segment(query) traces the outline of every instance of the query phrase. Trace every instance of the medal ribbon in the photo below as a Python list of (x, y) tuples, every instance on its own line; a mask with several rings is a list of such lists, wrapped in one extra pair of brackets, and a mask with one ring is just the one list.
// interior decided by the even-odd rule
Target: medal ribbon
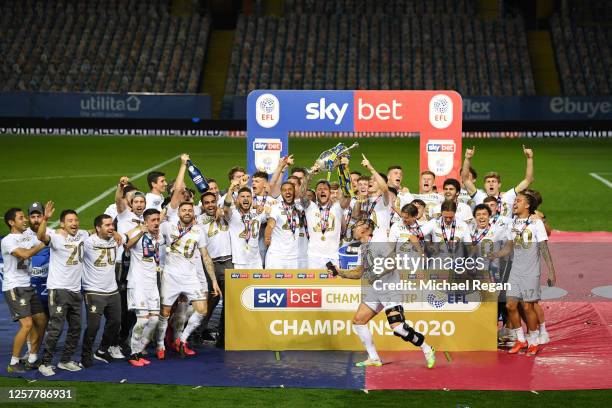
[(248, 242), (251, 236), (251, 225), (252, 217), (250, 212), (245, 213), (247, 214), (241, 214), (242, 221), (245, 227), (245, 232), (244, 230), (246, 243), (248, 246)]
[(478, 244), (486, 235), (489, 231), (491, 227), (491, 224), (489, 224), (477, 238), (476, 235), (477, 234), (472, 234), (472, 240), (473, 244)]
[(299, 215), (294, 202), (291, 206), (287, 205), (283, 200), (283, 207), (285, 211), (287, 219), (287, 223), (290, 227), (292, 234), (295, 234), (295, 231), (299, 222)]
[(325, 208), (319, 206), (319, 210), (321, 214), (321, 222), (320, 220), (321, 226), (321, 231), (322, 235), (324, 235), (328, 227), (328, 223), (330, 210), (331, 205), (328, 204)]
[[(450, 239), (447, 239), (445, 225), (443, 218), (441, 221), (441, 229), (444, 241), (449, 252), (454, 252), (454, 250), (451, 250), (451, 244), (454, 249), (454, 240), (456, 225), (456, 221), (457, 220), (453, 219), (452, 227), (451, 225)], [(449, 243), (450, 240), (450, 245)]]

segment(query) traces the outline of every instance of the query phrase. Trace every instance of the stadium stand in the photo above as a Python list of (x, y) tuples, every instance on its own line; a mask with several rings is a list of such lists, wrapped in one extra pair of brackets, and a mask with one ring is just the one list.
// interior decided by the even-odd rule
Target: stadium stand
[(0, 53), (3, 57), (0, 63), (0, 91), (144, 92), (193, 93), (198, 91), (211, 26), (209, 17), (196, 14), (186, 17), (177, 17), (169, 15), (169, 0), (126, 0), (52, 1), (15, 0), (2, 2), (0, 6), (0, 23), (4, 33), (0, 38)]
[(578, 17), (570, 17), (557, 14), (550, 19), (550, 27), (563, 94), (575, 96), (583, 96), (610, 95), (612, 88), (612, 27), (603, 25), (594, 24), (592, 20), (582, 23)]

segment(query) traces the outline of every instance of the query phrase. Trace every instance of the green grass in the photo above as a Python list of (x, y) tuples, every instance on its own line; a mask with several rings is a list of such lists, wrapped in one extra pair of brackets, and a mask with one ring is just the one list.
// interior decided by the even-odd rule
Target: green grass
[(98, 383), (94, 382), (69, 382), (57, 381), (28, 383), (24, 380), (0, 378), (0, 387), (23, 388), (72, 388), (76, 390), (76, 402), (67, 404), (55, 403), (34, 403), (3, 404), (3, 406), (70, 407), (110, 407), (117, 408), (126, 407), (187, 406), (191, 405), (218, 407), (233, 406), (266, 407), (335, 407), (358, 406), (381, 407), (423, 407), (432, 408), (479, 407), (512, 408), (537, 406), (538, 408), (559, 407), (607, 407), (612, 397), (612, 390), (554, 391), (540, 391), (536, 394), (531, 392), (490, 391), (370, 391), (366, 394), (361, 390), (241, 388), (204, 387), (195, 389), (188, 386)]
[[(98, 137), (2, 136), (0, 142), (2, 157), (0, 164), (0, 208), (2, 212), (12, 206), (25, 207), (34, 200), (54, 200), (58, 209), (79, 207), (116, 183), (121, 175), (133, 175), (183, 152), (188, 152), (206, 176), (220, 179), (222, 187), (227, 187), (226, 171), (233, 165), (245, 165), (245, 140), (225, 138), (186, 138)], [(606, 205), (612, 198), (612, 189), (590, 176), (590, 172), (612, 173), (612, 140), (601, 139), (466, 139), (463, 144), (478, 147), (473, 165), (481, 175), (494, 169), (503, 176), (503, 188), (509, 188), (523, 178), (524, 160), (521, 149), (523, 142), (535, 150), (535, 188), (542, 192), (544, 200), (543, 209), (554, 229), (583, 231), (612, 230), (612, 206)], [(418, 139), (361, 139), (356, 158), (365, 153), (375, 166), (382, 170), (391, 164), (399, 163), (405, 168), (405, 185), (416, 192), (418, 180)], [(295, 154), (297, 164), (310, 166), (321, 151), (334, 145), (339, 139), (290, 139), (290, 151)], [(112, 194), (80, 213), (82, 225), (88, 227), (94, 217), (103, 211), (113, 199)], [(174, 178), (178, 167), (178, 158), (175, 162), (161, 167), (170, 179)], [(140, 188), (146, 190), (145, 176), (134, 181)], [(360, 169), (359, 161), (354, 159), (353, 168)], [(0, 234), (6, 234), (6, 227), (1, 225)]]
[[(188, 152), (206, 176), (220, 179), (222, 188), (227, 186), (226, 172), (232, 165), (245, 165), (245, 139), (86, 137), (15, 136), (0, 138), (0, 208), (2, 212), (12, 206), (25, 207), (34, 200), (54, 200), (58, 209), (79, 207), (116, 183), (121, 175), (133, 175), (183, 152)], [(607, 406), (612, 398), (611, 390), (541, 392), (537, 395), (529, 392), (441, 391), (379, 391), (373, 392), (301, 389), (204, 388), (150, 385), (66, 382), (54, 382), (29, 384), (23, 380), (0, 378), (1, 387), (76, 387), (77, 402), (68, 406), (111, 406), (116, 407), (185, 405), (206, 403), (216, 406), (280, 406), (342, 406), (348, 405), (438, 407), (503, 407), (536, 406), (540, 407)], [(523, 178), (524, 166), (521, 145), (526, 144), (535, 150), (535, 188), (542, 192), (544, 199), (543, 209), (556, 229), (581, 231), (612, 230), (612, 189), (588, 175), (592, 172), (612, 174), (612, 140), (564, 139), (471, 139), (463, 141), (466, 146), (476, 145), (477, 153), (473, 163), (480, 175), (492, 170), (502, 173), (504, 187), (509, 188)], [(404, 167), (406, 185), (416, 192), (418, 180), (418, 139), (361, 139), (356, 159), (363, 151), (379, 170), (397, 162)], [(334, 145), (339, 139), (291, 139), (290, 149), (299, 165), (310, 165), (321, 151)], [(113, 198), (109, 195), (80, 214), (82, 225), (88, 228), (96, 214), (102, 212)], [(178, 167), (178, 160), (162, 167), (170, 179), (174, 178)], [(64, 404), (30, 404), (23, 402), (15, 406), (60, 406)], [(136, 185), (146, 190), (145, 177), (135, 180)], [(0, 234), (6, 234), (6, 227), (1, 225)], [(359, 170), (358, 159), (351, 166)]]

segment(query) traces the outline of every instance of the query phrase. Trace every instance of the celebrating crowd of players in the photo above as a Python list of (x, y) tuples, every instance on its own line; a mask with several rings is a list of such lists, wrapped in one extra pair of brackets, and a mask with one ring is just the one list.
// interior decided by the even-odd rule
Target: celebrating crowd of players
[[(222, 296), (225, 269), (327, 269), (346, 278), (376, 280), (386, 278), (372, 273), (372, 256), (390, 256), (373, 248), (374, 243), (396, 243), (398, 248), (409, 242), (414, 250), (421, 253), (428, 242), (442, 243), (449, 250), (458, 242), (481, 248), (489, 260), (513, 254), (503, 266), (490, 275), (492, 280), (510, 283), (502, 333), (511, 342), (510, 353), (537, 354), (539, 344), (549, 342), (540, 301), (540, 254), (547, 263), (549, 284), (555, 284), (554, 268), (546, 245), (548, 228), (543, 214), (535, 210), (541, 201), (539, 193), (528, 188), (533, 179), (533, 151), (523, 148), (527, 163), (524, 181), (502, 193), (500, 175), (491, 172), (484, 176), (484, 190), (476, 189), (476, 173), (470, 165), (475, 149), (467, 149), (460, 179), (444, 179), (442, 193), (437, 192), (434, 172), (424, 171), (420, 177), (419, 194), (402, 187), (403, 172), (400, 166), (389, 167), (386, 176), (378, 172), (364, 155), (361, 164), (367, 173), (350, 172), (350, 191), (326, 180), (318, 180), (311, 191), (311, 179), (319, 170), (316, 165), (309, 169), (293, 167), (293, 156), (283, 157), (273, 175), (258, 171), (250, 176), (239, 166), (228, 171), (229, 188), (223, 193), (215, 179), (207, 179), (208, 189), (197, 198), (184, 182), (189, 156), (183, 153), (178, 174), (170, 189), (162, 172), (151, 172), (147, 178), (150, 191), (143, 194), (124, 176), (118, 183), (114, 203), (95, 219), (89, 231), (82, 229), (76, 211), (61, 210), (57, 230), (47, 225), (55, 214), (54, 202), (32, 204), (26, 213), (14, 207), (5, 212), (4, 220), (11, 232), (0, 242), (5, 265), (2, 290), (13, 319), (19, 323), (8, 371), (17, 373), (36, 368), (45, 376), (55, 375), (53, 359), (65, 322), (68, 326), (64, 347), (57, 368), (74, 371), (93, 366), (95, 360), (105, 363), (124, 358), (135, 367), (150, 365), (146, 347), (153, 342), (157, 359), (166, 359), (166, 346), (183, 357), (196, 354), (189, 346), (189, 337), (203, 330)], [(378, 295), (365, 293), (354, 319), (354, 327), (369, 355), (359, 366), (382, 365), (366, 323), (384, 309), (395, 335), (423, 350), (429, 368), (435, 364), (435, 353), (422, 336), (406, 323), (401, 302), (388, 301)], [(31, 258), (47, 248), (50, 254), (47, 282), (48, 298), (44, 305), (31, 283)], [(360, 242), (360, 265), (351, 269), (339, 269), (339, 247), (351, 242)], [(80, 363), (72, 360), (82, 334), (82, 301), (87, 312)], [(106, 321), (100, 345), (93, 351), (102, 315)], [(224, 347), (224, 313), (222, 309), (217, 344)], [(521, 318), (528, 327), (527, 337), (523, 332)], [(19, 358), (26, 343), (28, 354)], [(349, 166), (349, 158), (342, 158), (343, 165)]]

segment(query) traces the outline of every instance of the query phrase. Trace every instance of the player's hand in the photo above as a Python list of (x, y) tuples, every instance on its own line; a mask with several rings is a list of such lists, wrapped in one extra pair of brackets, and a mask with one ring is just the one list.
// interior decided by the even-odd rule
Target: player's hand
[(190, 156), (188, 154), (184, 153), (182, 155), (181, 153), (180, 159), (182, 164), (187, 165), (187, 161), (190, 160)]
[(53, 201), (48, 201), (45, 206), (44, 213), (44, 218), (47, 222), (53, 215), (55, 210), (54, 203)]
[(342, 156), (340, 160), (340, 164), (345, 165), (343, 166), (348, 166), (349, 164), (349, 158), (345, 156)]
[(123, 187), (127, 186), (129, 182), (129, 178), (126, 176), (122, 176), (119, 181), (119, 185), (120, 183), (121, 187)]
[(474, 145), (471, 149), (469, 148), (466, 149), (465, 154), (465, 159), (471, 159), (474, 155), (475, 151), (475, 147)]
[(239, 188), (241, 184), (241, 181), (239, 180), (232, 180), (230, 185), (229, 190), (230, 192), (237, 191)]
[(410, 191), (408, 187), (404, 187), (401, 189), (401, 193), (410, 193)]
[(292, 165), (294, 164), (294, 159), (293, 155), (290, 155), (286, 157), (286, 164), (291, 166)]
[(247, 185), (249, 180), (249, 176), (246, 174), (242, 176), (240, 180), (240, 187), (243, 187)]
[(148, 230), (147, 226), (143, 223), (141, 225), (140, 223), (138, 227), (142, 233), (144, 233), (148, 232)]
[(523, 146), (523, 150), (525, 157), (529, 159), (533, 158), (533, 153), (532, 149), (526, 148), (524, 144)]
[(222, 293), (220, 288), (216, 280), (212, 283), (213, 291), (213, 296), (217, 297), (218, 296), (222, 296)]
[(264, 242), (266, 246), (270, 246), (271, 242), (271, 237), (265, 237), (264, 240)]
[(364, 154), (362, 154), (363, 159), (361, 163), (362, 166), (368, 169), (372, 168), (371, 167), (371, 164)]

